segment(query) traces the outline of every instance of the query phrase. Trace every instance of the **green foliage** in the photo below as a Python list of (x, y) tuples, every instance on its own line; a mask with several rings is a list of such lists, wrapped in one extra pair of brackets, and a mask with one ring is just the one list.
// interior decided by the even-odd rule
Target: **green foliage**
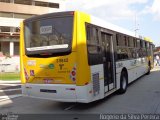
[(20, 74), (18, 73), (0, 73), (0, 80), (20, 80)]

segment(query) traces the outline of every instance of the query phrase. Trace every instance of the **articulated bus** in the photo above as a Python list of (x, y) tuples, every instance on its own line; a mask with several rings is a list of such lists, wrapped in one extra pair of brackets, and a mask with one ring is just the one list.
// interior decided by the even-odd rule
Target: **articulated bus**
[(25, 20), (21, 23), (20, 42), (20, 57), (21, 71), (22, 93), (25, 96), (64, 102), (72, 102), (87, 103), (102, 99), (107, 96), (116, 91), (122, 93), (126, 92), (128, 84), (145, 74), (149, 74), (151, 69), (153, 68), (153, 43), (145, 40), (131, 32), (85, 13), (77, 11), (67, 12), (51, 13), (33, 17)]

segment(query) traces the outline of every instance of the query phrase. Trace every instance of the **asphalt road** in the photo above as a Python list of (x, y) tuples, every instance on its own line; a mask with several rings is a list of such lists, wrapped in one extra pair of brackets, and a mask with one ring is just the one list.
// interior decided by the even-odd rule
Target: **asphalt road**
[(20, 81), (17, 83), (12, 83), (12, 81), (6, 81), (8, 82), (4, 81), (0, 81), (0, 102), (1, 102), (5, 100), (17, 97), (17, 96), (21, 95), (21, 86)]
[(65, 103), (57, 102), (46, 100), (32, 98), (24, 97), (19, 97), (12, 99), (0, 102), (0, 113), (6, 113), (10, 112), (22, 114), (74, 114), (72, 115), (79, 114), (100, 114), (104, 113), (109, 114), (154, 114), (160, 114), (160, 67), (155, 67), (153, 71), (152, 71), (150, 75), (146, 75), (140, 78), (131, 84), (129, 86), (126, 93), (122, 95), (119, 95), (115, 93), (104, 99), (99, 101), (88, 104), (74, 103)]

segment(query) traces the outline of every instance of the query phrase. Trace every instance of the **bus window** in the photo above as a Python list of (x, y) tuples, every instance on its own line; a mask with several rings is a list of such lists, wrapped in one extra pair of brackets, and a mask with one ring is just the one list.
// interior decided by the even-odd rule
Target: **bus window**
[(99, 32), (98, 28), (88, 24), (86, 26), (87, 45), (88, 51), (88, 64), (90, 65), (94, 65), (102, 63), (102, 53), (100, 41), (99, 36)]
[(149, 47), (149, 42), (147, 42), (147, 50)]
[(125, 35), (124, 38), (125, 46), (128, 46), (127, 39), (127, 37)]
[(120, 34), (116, 34), (116, 42), (118, 47), (119, 45), (119, 38), (120, 40), (119, 35)]
[[(87, 38), (88, 52), (91, 54), (98, 54), (100, 51), (99, 40), (98, 33), (98, 29), (90, 26), (87, 26)], [(93, 37), (90, 36), (93, 35)]]
[(144, 41), (140, 40), (140, 48), (143, 48), (143, 42)]
[(26, 45), (25, 43), (26, 49), (26, 54), (29, 55), (36, 56), (42, 53), (46, 52), (54, 55), (57, 53), (67, 52), (71, 51), (72, 36), (73, 20), (73, 16), (66, 16), (64, 17), (46, 18), (40, 20), (28, 21), (25, 22), (25, 37)]
[(140, 48), (140, 41), (141, 40), (137, 39), (137, 48)]
[(91, 27), (88, 25), (87, 24), (86, 30), (87, 38), (87, 42), (91, 40)]
[(129, 43), (128, 41), (129, 45), (127, 46), (131, 47), (134, 47), (134, 42), (132, 37), (129, 37)]
[(135, 38), (133, 38), (133, 46), (132, 47), (136, 48), (137, 46), (137, 42)]

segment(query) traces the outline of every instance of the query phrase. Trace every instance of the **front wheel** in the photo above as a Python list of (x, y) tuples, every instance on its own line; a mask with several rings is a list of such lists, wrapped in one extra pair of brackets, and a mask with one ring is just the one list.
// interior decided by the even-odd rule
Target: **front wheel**
[(126, 72), (122, 71), (120, 81), (120, 86), (119, 93), (121, 94), (125, 93), (127, 89), (128, 84), (127, 80), (128, 82), (127, 78), (128, 80)]
[(151, 66), (150, 61), (148, 64), (148, 72), (145, 74), (148, 75), (150, 74)]

